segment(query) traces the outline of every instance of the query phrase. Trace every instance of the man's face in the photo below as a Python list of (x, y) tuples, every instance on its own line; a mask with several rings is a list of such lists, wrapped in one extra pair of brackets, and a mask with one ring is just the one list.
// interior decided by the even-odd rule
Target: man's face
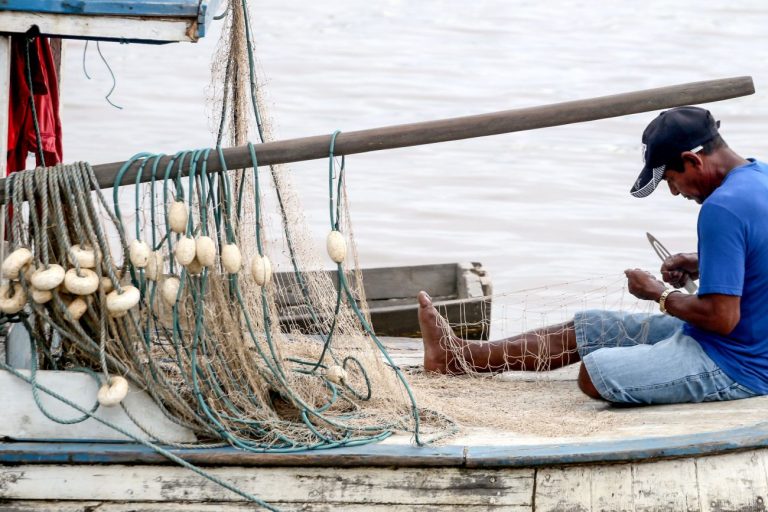
[(681, 195), (685, 198), (700, 204), (708, 197), (711, 192), (707, 190), (703, 174), (700, 167), (685, 161), (683, 163), (683, 172), (671, 169), (667, 169), (664, 174), (663, 178), (667, 183), (671, 192), (674, 196)]

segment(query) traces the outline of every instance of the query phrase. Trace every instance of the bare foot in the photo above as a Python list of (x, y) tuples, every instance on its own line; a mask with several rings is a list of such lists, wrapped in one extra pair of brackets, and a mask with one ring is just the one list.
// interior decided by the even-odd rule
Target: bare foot
[(446, 374), (455, 374), (464, 373), (455, 360), (454, 354), (449, 348), (449, 343), (453, 346), (462, 346), (462, 341), (452, 334), (445, 319), (441, 317), (433, 305), (430, 296), (424, 291), (420, 291), (417, 297), (419, 305), (418, 318), (423, 339), (424, 351), (424, 367), (426, 372)]

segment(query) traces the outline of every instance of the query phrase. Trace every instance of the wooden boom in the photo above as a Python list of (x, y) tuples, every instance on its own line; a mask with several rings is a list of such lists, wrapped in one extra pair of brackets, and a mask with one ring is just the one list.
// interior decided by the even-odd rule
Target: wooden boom
[[(696, 82), (600, 97), (477, 115), (340, 133), (336, 138), (334, 154), (345, 155), (508, 133), (596, 120), (680, 106), (718, 101), (753, 94), (755, 90), (752, 77), (745, 76)], [(331, 135), (320, 135), (254, 145), (259, 166), (324, 158), (328, 157)], [(253, 167), (247, 145), (223, 150), (227, 167), (233, 169)], [(93, 166), (100, 188), (113, 188), (116, 175), (125, 162), (115, 162)], [(207, 172), (221, 172), (218, 155), (213, 150), (208, 158)], [(139, 166), (137, 162), (124, 175), (122, 184), (134, 184)], [(158, 169), (164, 169), (171, 157), (167, 156), (161, 160)], [(5, 197), (5, 180), (0, 180), (0, 197)], [(150, 173), (145, 171), (140, 181), (151, 181)]]

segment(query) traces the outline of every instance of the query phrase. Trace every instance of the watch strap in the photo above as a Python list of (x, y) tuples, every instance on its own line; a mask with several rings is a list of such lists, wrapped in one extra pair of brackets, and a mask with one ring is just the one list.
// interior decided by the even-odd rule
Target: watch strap
[(676, 292), (681, 294), (680, 290), (675, 289), (671, 288), (666, 288), (662, 293), (659, 299), (659, 308), (661, 312), (665, 314), (669, 314), (666, 308), (666, 301), (669, 295)]

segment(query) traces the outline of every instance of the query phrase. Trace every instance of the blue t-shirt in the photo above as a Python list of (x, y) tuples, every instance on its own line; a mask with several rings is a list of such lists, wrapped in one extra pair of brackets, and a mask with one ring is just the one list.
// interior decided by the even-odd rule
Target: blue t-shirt
[(697, 340), (708, 355), (731, 379), (757, 393), (768, 394), (768, 164), (756, 161), (730, 170), (722, 184), (703, 202), (698, 219), (698, 246), (700, 281), (699, 295), (714, 294), (740, 296), (740, 321), (727, 337), (686, 324), (683, 331)]

